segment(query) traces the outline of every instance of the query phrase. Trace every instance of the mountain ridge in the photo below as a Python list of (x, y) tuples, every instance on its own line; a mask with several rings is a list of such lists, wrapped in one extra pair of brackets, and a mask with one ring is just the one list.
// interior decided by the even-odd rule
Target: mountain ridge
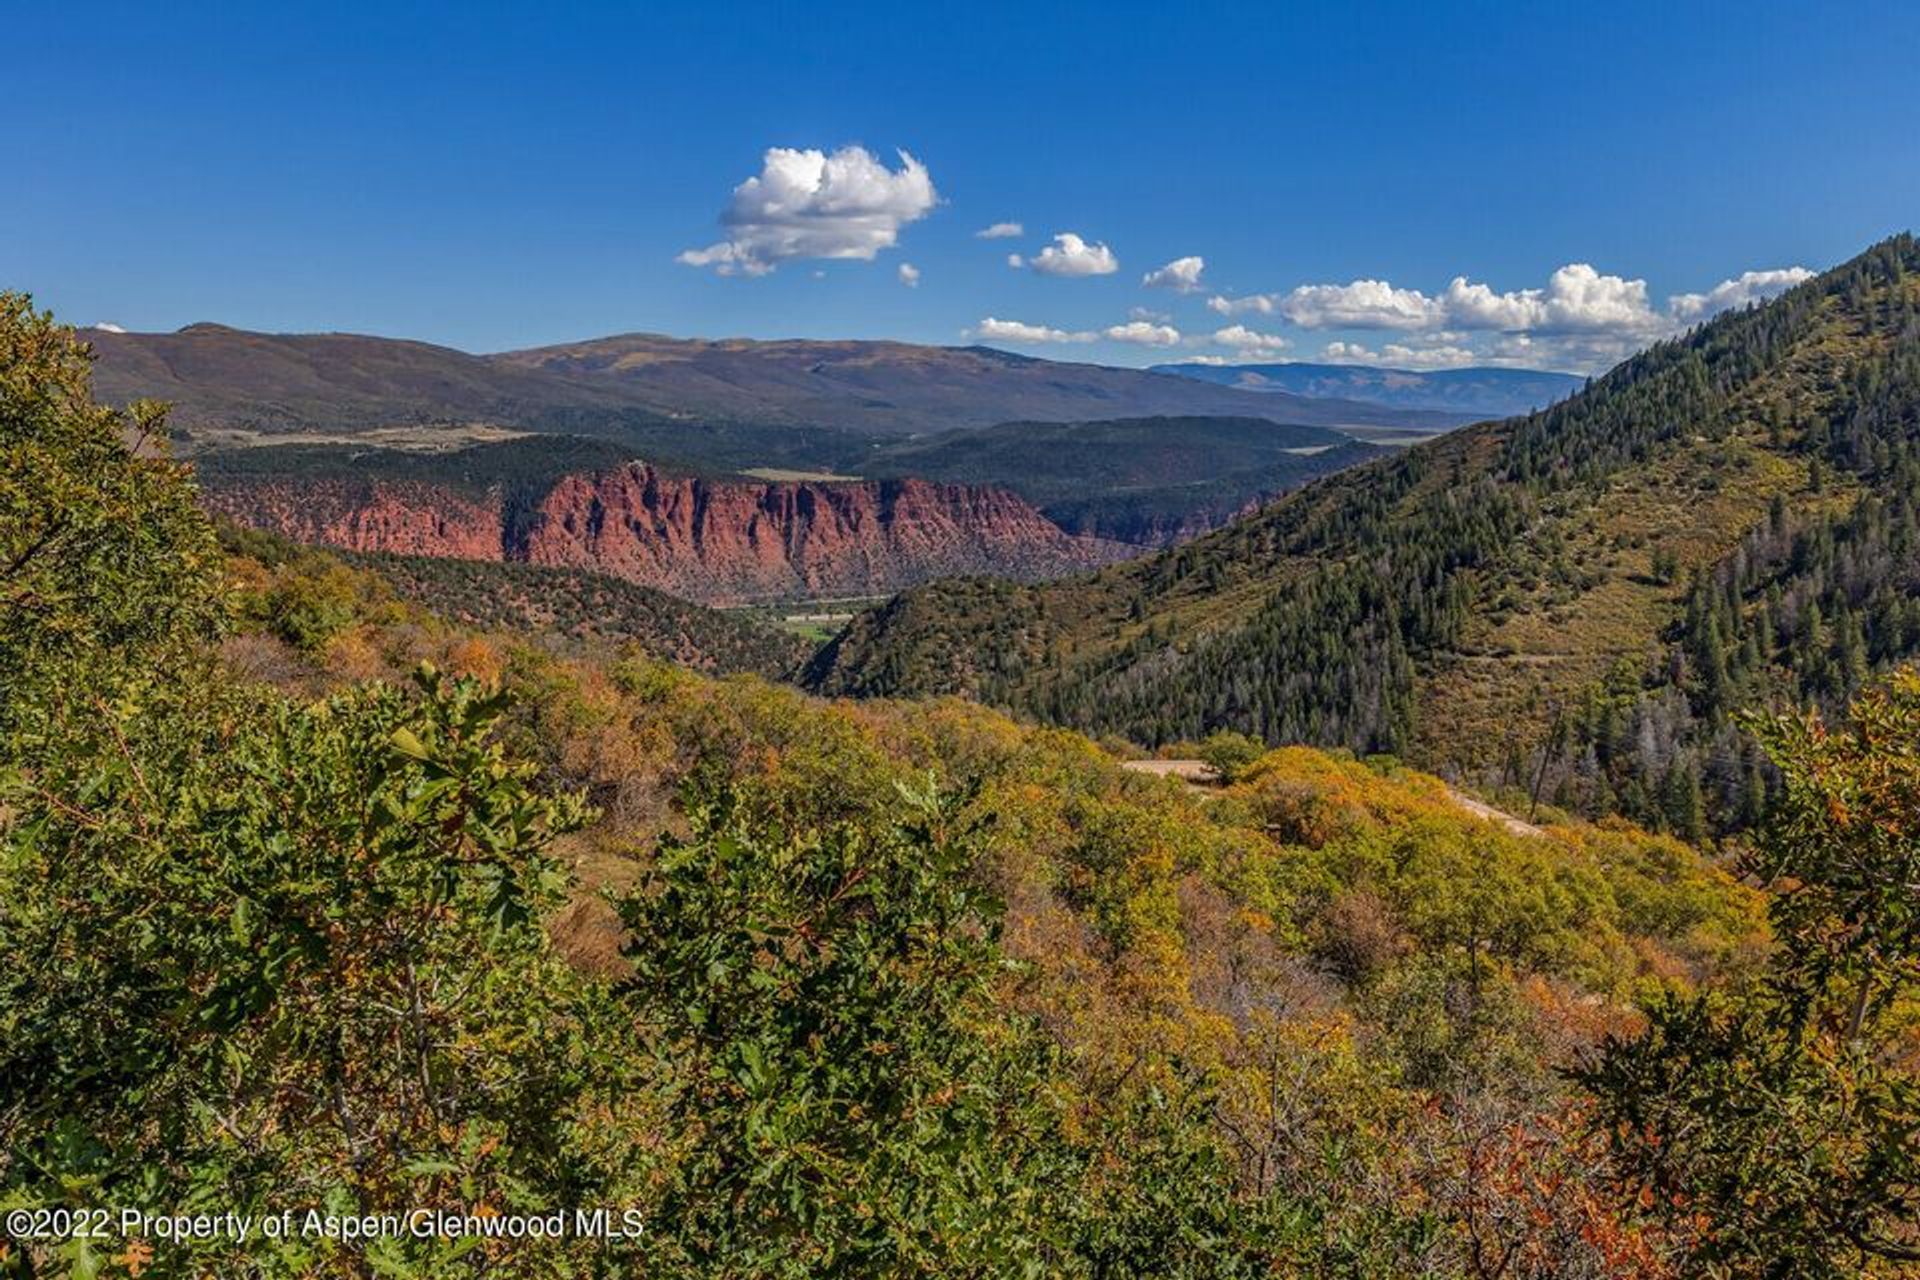
[(619, 436), (722, 425), (841, 431), (853, 440), (1026, 419), (1071, 420), (1170, 413), (1239, 415), (1319, 424), (1444, 429), (1465, 420), (1461, 415), (1412, 413), (1371, 405), (1249, 393), (1144, 370), (1050, 361), (977, 347), (940, 347), (891, 342), (736, 339), (709, 341), (632, 334), (480, 356), (421, 341), (354, 334), (265, 334), (201, 322), (166, 334), (87, 330), (99, 393), (111, 403), (154, 397), (174, 402), (173, 425), (186, 441), (234, 442), (312, 430), (362, 430), (398, 424), (483, 423), (526, 430)]
[[(1584, 807), (1650, 815), (1679, 829), (1695, 827), (1701, 791), (1723, 806), (1752, 808), (1767, 780), (1726, 709), (1790, 696), (1842, 700), (1869, 670), (1920, 648), (1904, 611), (1920, 572), (1908, 533), (1920, 481), (1920, 248), (1901, 235), (1759, 307), (1727, 314), (1625, 362), (1573, 398), (1534, 414), (1481, 424), (1310, 484), (1252, 517), (1189, 544), (1101, 572), (1039, 587), (973, 580), (912, 591), (852, 624), (809, 668), (812, 688), (858, 694), (966, 693), (1055, 722), (1157, 742), (1231, 727), (1269, 738), (1396, 753), (1498, 786), (1559, 789)], [(1830, 612), (1808, 616), (1797, 601), (1818, 598)], [(1842, 673), (1811, 686), (1801, 671)]]

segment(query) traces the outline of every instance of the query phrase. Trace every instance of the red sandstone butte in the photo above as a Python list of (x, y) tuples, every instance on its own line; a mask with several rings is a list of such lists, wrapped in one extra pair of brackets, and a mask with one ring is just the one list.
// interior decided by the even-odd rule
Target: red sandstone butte
[(860, 482), (768, 482), (676, 476), (636, 461), (608, 471), (566, 475), (539, 492), (511, 496), (502, 488), (479, 494), (410, 481), (278, 477), (217, 480), (203, 491), (203, 503), (218, 514), (301, 541), (360, 551), (585, 567), (709, 604), (827, 596), (889, 593), (936, 577), (976, 573), (1036, 579), (1098, 566), (1139, 552), (1124, 544), (1068, 534), (1015, 494), (994, 487), (939, 484), (913, 479)]

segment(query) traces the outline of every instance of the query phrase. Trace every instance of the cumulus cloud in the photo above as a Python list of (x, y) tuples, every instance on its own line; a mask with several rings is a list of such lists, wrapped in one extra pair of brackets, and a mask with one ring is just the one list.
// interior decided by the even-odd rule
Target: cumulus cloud
[(1679, 327), (1725, 310), (1776, 295), (1813, 274), (1802, 267), (1748, 272), (1720, 283), (1707, 293), (1675, 294), (1664, 312), (1652, 306), (1646, 281), (1602, 273), (1588, 263), (1568, 263), (1552, 273), (1545, 287), (1502, 292), (1458, 275), (1435, 296), (1376, 280), (1358, 280), (1346, 285), (1304, 285), (1283, 296), (1259, 295), (1241, 299), (1212, 298), (1208, 305), (1225, 316), (1244, 310), (1275, 312), (1301, 327), (1425, 331), (1530, 333), (1552, 335), (1604, 335), (1643, 343), (1672, 333)]
[(1016, 252), (1007, 254), (1007, 263), (1009, 267), (1016, 270), (1022, 268), (1025, 264), (1025, 260), (1022, 255)]
[(900, 282), (908, 288), (917, 288), (921, 278), (921, 271), (911, 263), (902, 262), (897, 269), (897, 275)]
[(1432, 327), (1440, 322), (1443, 315), (1437, 302), (1415, 289), (1398, 288), (1383, 280), (1361, 279), (1345, 285), (1324, 284), (1299, 286), (1275, 302), (1274, 310), (1291, 323), (1307, 328), (1412, 329)]
[(1608, 332), (1655, 335), (1665, 327), (1665, 320), (1650, 307), (1646, 281), (1602, 274), (1589, 264), (1573, 262), (1554, 271), (1546, 288), (1497, 293), (1487, 285), (1470, 283), (1463, 277), (1455, 277), (1442, 297), (1441, 306), (1451, 328), (1559, 333)]
[[(1540, 289), (1496, 294), (1488, 285), (1471, 283), (1463, 277), (1454, 277), (1442, 297), (1442, 305), (1448, 309), (1449, 322), (1468, 329), (1521, 330), (1529, 328), (1545, 316)], [(1641, 300), (1644, 305), (1644, 287)]]
[[(1591, 371), (1600, 368), (1725, 310), (1770, 298), (1812, 276), (1802, 267), (1748, 271), (1701, 293), (1675, 294), (1663, 309), (1653, 303), (1645, 280), (1601, 272), (1589, 263), (1574, 262), (1554, 270), (1543, 287), (1503, 291), (1460, 275), (1434, 294), (1373, 279), (1299, 286), (1288, 293), (1209, 298), (1209, 308), (1225, 317), (1244, 313), (1275, 314), (1302, 328), (1395, 331), (1415, 336), (1377, 351), (1349, 340), (1328, 345), (1327, 359), (1381, 362), (1419, 369), (1443, 368), (1478, 362)], [(1500, 335), (1468, 344), (1471, 334)]]
[(1608, 368), (1648, 345), (1654, 338), (1625, 333), (1590, 332), (1586, 333), (1542, 334), (1517, 333), (1502, 335), (1485, 344), (1481, 363), (1590, 374)]
[(1209, 298), (1207, 304), (1210, 309), (1223, 316), (1232, 316), (1245, 313), (1274, 314), (1277, 299), (1272, 295), (1257, 294), (1239, 298), (1230, 298), (1218, 295)]
[(1815, 274), (1802, 266), (1781, 269), (1748, 271), (1736, 278), (1724, 280), (1707, 292), (1674, 295), (1669, 300), (1669, 312), (1677, 322), (1690, 323), (1732, 308), (1742, 307), (1771, 298), (1811, 278)]
[(1449, 321), (1459, 329), (1498, 330), (1504, 335), (1488, 352), (1496, 363), (1529, 363), (1548, 367), (1588, 370), (1604, 368), (1656, 340), (1666, 338), (1723, 311), (1771, 298), (1814, 275), (1803, 266), (1751, 271), (1721, 282), (1707, 292), (1672, 295), (1664, 311), (1651, 305), (1645, 281), (1602, 274), (1589, 265), (1575, 263), (1554, 272), (1545, 289), (1502, 294), (1456, 277), (1443, 297)]
[(1201, 277), (1205, 264), (1202, 256), (1194, 255), (1175, 259), (1143, 276), (1142, 283), (1147, 287), (1171, 289), (1182, 294), (1196, 292), (1201, 288)]
[(1323, 350), (1323, 359), (1334, 362), (1357, 362), (1376, 361), (1380, 358), (1379, 353), (1361, 344), (1337, 340), (1326, 344)]
[(976, 238), (989, 239), (1015, 238), (1024, 234), (1024, 225), (1018, 222), (1005, 221), (995, 223), (976, 232)]
[(1480, 358), (1472, 349), (1454, 345), (1440, 345), (1414, 348), (1399, 344), (1387, 344), (1381, 354), (1388, 363), (1401, 367), (1419, 370), (1455, 368), (1474, 365)]
[[(1268, 316), (1305, 329), (1380, 331), (1394, 339), (1383, 344), (1354, 341), (1351, 334), (1324, 346), (1325, 360), (1427, 370), (1485, 365), (1593, 372), (1722, 311), (1767, 299), (1809, 278), (1813, 274), (1800, 266), (1744, 272), (1700, 293), (1672, 294), (1664, 307), (1654, 304), (1646, 280), (1602, 272), (1590, 263), (1572, 262), (1554, 270), (1541, 287), (1503, 291), (1460, 274), (1432, 293), (1378, 279), (1358, 279), (1345, 284), (1305, 284), (1283, 293), (1209, 296), (1206, 307), (1221, 317)], [(1231, 350), (1237, 360), (1276, 355), (1293, 347), (1288, 337), (1236, 323), (1185, 339), (1163, 313), (1135, 307), (1128, 323), (1089, 333), (990, 319), (977, 330), (982, 336), (1027, 343), (1109, 340), (1154, 346), (1205, 345)], [(1036, 258), (1010, 255), (1009, 263), (1053, 274), (1105, 274), (1118, 267), (1108, 249), (1066, 232)], [(1205, 263), (1196, 257), (1176, 260), (1144, 277), (1146, 283), (1177, 287), (1183, 277), (1198, 289)]]
[(683, 251), (676, 260), (689, 266), (714, 268), (720, 274), (764, 275), (784, 261), (803, 258), (872, 260), (878, 252), (896, 244), (901, 228), (927, 215), (939, 200), (926, 166), (904, 151), (899, 153), (900, 169), (892, 170), (861, 146), (846, 146), (830, 154), (816, 149), (771, 148), (764, 153), (762, 172), (736, 186), (721, 219), (727, 238), (705, 248)]
[(1482, 359), (1477, 353), (1467, 348), (1451, 345), (1416, 347), (1391, 342), (1377, 351), (1357, 343), (1335, 341), (1327, 344), (1323, 352), (1323, 358), (1334, 363), (1357, 363), (1383, 365), (1412, 370), (1425, 370), (1455, 368), (1471, 365)]
[(983, 341), (1002, 341), (1023, 344), (1076, 343), (1093, 341), (1097, 335), (1089, 332), (1071, 332), (1051, 327), (1010, 320), (1004, 320), (989, 316), (985, 318), (970, 332), (970, 336)]
[(1063, 277), (1078, 277), (1114, 274), (1119, 266), (1117, 258), (1105, 243), (1089, 243), (1076, 233), (1058, 233), (1053, 239), (1053, 243), (1031, 258), (1028, 265), (1041, 274)]
[(1236, 324), (1215, 331), (1212, 335), (1212, 341), (1216, 344), (1233, 348), (1242, 355), (1258, 355), (1279, 353), (1292, 347), (1293, 343), (1283, 336), (1255, 331), (1243, 325)]
[(1531, 331), (1555, 333), (1613, 332), (1652, 337), (1667, 327), (1667, 320), (1651, 308), (1645, 281), (1602, 274), (1589, 264), (1573, 263), (1555, 270), (1545, 288), (1501, 292), (1458, 275), (1437, 296), (1371, 278), (1343, 284), (1301, 285), (1285, 295), (1256, 295), (1241, 299), (1215, 298), (1208, 304), (1223, 315), (1247, 310), (1278, 314), (1300, 327), (1418, 331)]
[(1181, 336), (1179, 330), (1169, 325), (1152, 323), (1144, 320), (1134, 320), (1124, 324), (1111, 326), (1104, 331), (1104, 336), (1113, 341), (1146, 346), (1173, 346), (1180, 344)]

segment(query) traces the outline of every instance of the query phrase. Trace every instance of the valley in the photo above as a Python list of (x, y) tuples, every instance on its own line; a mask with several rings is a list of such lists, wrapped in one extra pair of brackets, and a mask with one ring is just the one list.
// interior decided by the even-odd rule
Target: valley
[[(1605, 1156), (1586, 1119), (1637, 1105), (1617, 1075), (1685, 1050), (1653, 1037), (1756, 971), (1795, 919), (1705, 848), (1613, 818), (1590, 824), (1544, 751), (1522, 808), (1376, 751), (1432, 752), (1441, 678), (1470, 669), (1481, 686), (1446, 693), (1484, 744), (1538, 710), (1526, 682), (1576, 690), (1593, 666), (1675, 644), (1698, 715), (1757, 691), (1759, 632), (1806, 613), (1834, 619), (1830, 651), (1809, 630), (1773, 632), (1815, 698), (1857, 690), (1863, 725), (1920, 724), (1920, 685), (1862, 686), (1876, 660), (1831, 594), (1860, 602), (1881, 645), (1920, 644), (1911, 570), (1920, 479), (1900, 440), (1920, 427), (1912, 241), (1895, 241), (1793, 294), (1633, 362), (1566, 405), (1349, 466), (1196, 540), (1045, 584), (973, 573), (895, 594), (819, 649), (789, 626), (858, 603), (825, 583), (913, 560), (911, 542), (964, 508), (1027, 556), (1072, 538), (1008, 488), (912, 480), (726, 479), (656, 469), (605, 439), (512, 437), (445, 451), (303, 444), (203, 453), (192, 469), (128, 448), (128, 419), (85, 402), (85, 355), (17, 302), (0, 320), (0, 435), (11, 609), (0, 614), (0, 744), (30, 772), (0, 811), (0, 935), (28, 967), (0, 1009), (0, 1084), (35, 1108), (126, 1128), (155, 1107), (91, 1076), (95, 1020), (63, 1014), (80, 990), (139, 991), (203, 1019), (150, 1017), (137, 1080), (199, 1062), (166, 1130), (214, 1165), (233, 1139), (217, 1115), (255, 1107), (255, 1179), (337, 1175), (398, 1195), (419, 1172), (355, 1170), (358, 1115), (452, 1168), (470, 1158), (459, 1134), (419, 1118), (456, 1101), (532, 1146), (554, 1145), (675, 1225), (685, 1198), (726, 1182), (702, 1163), (717, 1141), (757, 1169), (767, 1106), (804, 1149), (897, 1150), (918, 1197), (956, 1185), (945, 1150), (1022, 1174), (1020, 1240), (1079, 1223), (1054, 1254), (1091, 1277), (1115, 1236), (1150, 1231), (1147, 1256), (1229, 1254), (1247, 1276), (1280, 1259), (1365, 1257), (1382, 1275), (1474, 1257), (1483, 1199), (1459, 1180), (1487, 1156), (1549, 1170), (1499, 1237), (1562, 1273), (1609, 1276), (1611, 1240), (1685, 1257), (1657, 1203), (1613, 1202), (1611, 1161), (1677, 1159), (1661, 1131)], [(1869, 727), (1789, 748), (1782, 718), (1759, 741), (1813, 840), (1852, 840), (1842, 798), (1911, 806), (1911, 785)], [(1177, 474), (1159, 423), (1019, 427), (1117, 491)], [(1232, 455), (1318, 447), (1297, 431), (1238, 421), (1178, 427)], [(210, 1068), (238, 1051), (297, 1080), (332, 1078), (323, 1100)], [(828, 692), (1032, 697), (1025, 720), (955, 698), (809, 698), (794, 677)], [(682, 1276), (704, 1276), (702, 1234), (670, 1225), (655, 1245)], [(1018, 1138), (954, 1112), (955, 1083), (1024, 1119)], [(480, 1037), (540, 1043), (565, 1080), (534, 1080)], [(1313, 1155), (1243, 1135), (1298, 1126), (1341, 1153), (1337, 1178)], [(1334, 738), (1331, 751), (1240, 734), (1227, 696), (1294, 721), (1252, 722), (1261, 735)], [(865, 1200), (808, 1220), (837, 1239), (871, 1240)], [(1116, 678), (1088, 702), (1048, 692), (1083, 663)], [(173, 1137), (93, 1158), (142, 1169), (181, 1150)], [(1163, 751), (1044, 726), (1042, 719), (1115, 726)], [(461, 1038), (392, 1053), (413, 1017)], [(1337, 1248), (1287, 1226), (1302, 1212), (1341, 1224)], [(718, 1010), (729, 1030), (710, 1061), (690, 1051)], [(1317, 678), (1280, 702), (1250, 675)], [(1649, 666), (1617, 698), (1669, 698)], [(993, 465), (963, 435), (945, 466)], [(724, 613), (678, 595), (760, 599)], [(589, 1127), (545, 1110), (556, 1086)], [(933, 1117), (897, 1109), (905, 1078)], [(495, 1196), (524, 1184), (480, 1166)], [(109, 927), (161, 911), (166, 929)], [(1198, 1154), (1165, 1171), (1163, 1144)], [(1005, 1239), (1004, 1211), (975, 1229)]]
[[(818, 692), (863, 695), (961, 693), (1042, 718), (1151, 744), (1223, 730), (1403, 755), (1478, 787), (1694, 834), (1758, 811), (1768, 777), (1722, 708), (1794, 691), (1842, 703), (1873, 670), (1910, 653), (1897, 558), (1842, 588), (1795, 567), (1837, 539), (1887, 539), (1884, 513), (1907, 519), (1901, 418), (1877, 426), (1906, 375), (1913, 300), (1910, 242), (1899, 238), (1759, 309), (1730, 313), (1575, 390), (1571, 378), (1506, 369), (1418, 374), (1317, 365), (1199, 366), (1155, 375), (899, 344), (702, 343), (634, 336), (485, 358), (375, 339), (270, 337), (202, 327), (177, 335), (92, 335), (106, 383), (124, 388), (158, 359), (189, 393), (184, 429), (210, 511), (290, 538), (365, 553), (540, 565), (608, 576), (704, 605), (770, 605), (789, 635), (822, 644), (803, 677)], [(1032, 404), (1036, 377), (1053, 407), (1223, 395), (1268, 413), (1031, 418), (918, 430), (965, 382), (997, 405)], [(1547, 408), (1449, 431), (1429, 405), (1555, 399)], [(436, 427), (436, 411), (495, 409), (542, 403), (516, 427)], [(821, 426), (816, 409), (858, 388), (870, 402), (847, 422)], [(258, 406), (267, 388), (293, 416), (268, 428)], [(1380, 396), (1366, 414), (1308, 391)], [(373, 425), (406, 402), (412, 426)], [(878, 603), (858, 609), (804, 603), (850, 597)], [(898, 413), (877, 415), (881, 387)]]
[(0, 1280), (1920, 1280), (1920, 310), (1919, 4), (1038, 5), (346, 4), (11, 6), (0, 131), (12, 186), (0, 213)]
[(712, 605), (886, 593), (955, 574), (1038, 580), (1089, 569), (1204, 533), (1304, 482), (1375, 455), (1348, 431), (1425, 434), (1457, 426), (1461, 415), (1331, 398), (1250, 393), (1157, 373), (1035, 360), (982, 348), (919, 348), (897, 343), (697, 342), (638, 335), (482, 357), (420, 343), (341, 334), (269, 335), (198, 323), (170, 335), (89, 331), (100, 386), (119, 398), (166, 397), (174, 446), (201, 469), (209, 507), (224, 517), (301, 540), (361, 552), (561, 565), (601, 573)]

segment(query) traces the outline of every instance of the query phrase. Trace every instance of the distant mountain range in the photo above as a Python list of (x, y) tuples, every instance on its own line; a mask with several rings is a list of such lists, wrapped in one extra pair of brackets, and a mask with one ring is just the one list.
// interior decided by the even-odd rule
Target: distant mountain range
[(91, 330), (97, 393), (108, 402), (150, 397), (172, 401), (176, 446), (199, 463), (207, 505), (241, 523), (354, 551), (541, 563), (595, 570), (706, 603), (885, 593), (951, 573), (1043, 578), (1096, 566), (1213, 529), (1255, 504), (1380, 452), (1346, 433), (1434, 435), (1465, 416), (1272, 391), (1257, 393), (1163, 373), (1041, 360), (992, 350), (870, 342), (689, 341), (640, 334), (482, 357), (419, 342), (344, 334), (271, 335), (201, 323), (167, 335)]
[(1442, 429), (1464, 422), (1464, 416), (1270, 392), (1259, 394), (1163, 373), (1041, 360), (981, 347), (932, 347), (890, 342), (689, 340), (639, 334), (491, 355), (474, 355), (421, 342), (347, 334), (279, 335), (197, 323), (173, 333), (85, 332), (96, 353), (95, 388), (109, 402), (155, 396), (175, 403), (175, 427), (200, 442), (243, 441), (262, 434), (359, 431), (404, 425), (469, 424), (626, 438), (650, 445), (686, 436), (685, 426), (727, 427), (757, 448), (771, 426), (861, 437), (905, 435), (1022, 420), (1068, 421), (1160, 415), (1235, 415), (1314, 425)]
[(1384, 407), (1463, 414), (1479, 419), (1506, 417), (1526, 413), (1566, 398), (1584, 387), (1586, 379), (1562, 373), (1505, 368), (1483, 367), (1422, 371), (1378, 367), (1288, 362), (1268, 364), (1220, 365), (1189, 363), (1157, 365), (1152, 370), (1249, 392), (1318, 398), (1340, 398)]

